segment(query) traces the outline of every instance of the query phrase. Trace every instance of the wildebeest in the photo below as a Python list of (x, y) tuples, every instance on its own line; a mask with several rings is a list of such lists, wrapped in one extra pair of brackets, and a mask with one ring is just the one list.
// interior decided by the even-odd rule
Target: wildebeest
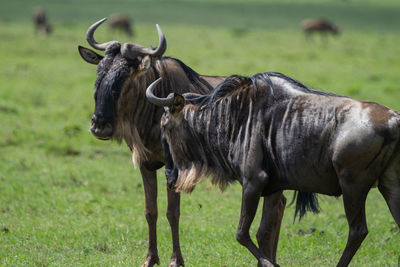
[(44, 9), (40, 7), (38, 7), (33, 11), (32, 18), (35, 30), (35, 32), (41, 32), (47, 35), (51, 33), (52, 29), (51, 25), (49, 24), (48, 19), (46, 13)]
[(170, 94), (167, 98), (158, 96), (154, 93), (160, 78), (147, 88), (147, 96), (149, 101), (157, 105), (167, 107), (161, 121), (161, 126), (170, 150), (174, 165), (179, 172), (176, 184), (176, 191), (191, 191), (205, 176), (212, 175), (212, 182), (224, 187), (237, 180), (242, 184), (242, 207), (239, 225), (236, 236), (237, 240), (257, 258), (260, 266), (274, 266), (270, 259), (252, 241), (249, 234), (249, 229), (255, 215), (260, 196), (267, 196), (279, 190), (291, 189), (336, 196), (343, 195), (343, 201), (349, 228), (347, 244), (337, 266), (347, 266), (368, 233), (365, 212), (365, 201), (370, 188), (377, 186), (384, 197), (396, 222), (400, 227), (400, 114), (377, 103), (357, 101), (347, 97), (316, 91), (289, 77), (279, 73), (263, 73), (251, 77), (233, 76), (227, 79), (208, 95), (203, 96), (192, 94)]
[(126, 33), (128, 36), (132, 37), (133, 35), (132, 24), (131, 20), (127, 15), (119, 14), (111, 14), (109, 18), (109, 24), (111, 28), (115, 29), (119, 29)]
[[(158, 47), (154, 50), (146, 48), (137, 44), (127, 43), (121, 45), (118, 41), (112, 41), (105, 43), (97, 43), (93, 36), (96, 29), (106, 19), (102, 19), (89, 27), (86, 37), (87, 41), (93, 48), (105, 51), (104, 57), (87, 48), (79, 46), (79, 53), (85, 61), (97, 65), (97, 77), (95, 85), (95, 108), (90, 129), (94, 136), (102, 140), (114, 139), (120, 142), (124, 140), (132, 152), (133, 163), (140, 168), (144, 186), (146, 206), (145, 214), (149, 227), (149, 247), (147, 257), (143, 266), (152, 266), (159, 261), (157, 249), (156, 224), (158, 215), (157, 204), (157, 183), (156, 170), (162, 167), (165, 163), (164, 155), (162, 151), (161, 136), (159, 122), (164, 110), (147, 102), (145, 95), (146, 87), (159, 77), (163, 77), (163, 82), (157, 93), (162, 96), (166, 96), (175, 88), (182, 88), (181, 93), (188, 92), (205, 94), (213, 90), (215, 86), (225, 79), (225, 77), (200, 75), (177, 59), (163, 56), (166, 49), (166, 39), (161, 29), (157, 26), (159, 37)], [(271, 258), (275, 257), (280, 225), (286, 200), (281, 191), (268, 198), (264, 205), (269, 217), (267, 231), (259, 234), (262, 248)], [(180, 195), (172, 190), (168, 190), (168, 204), (167, 217), (171, 227), (173, 243), (173, 253), (171, 259), (170, 266), (179, 266), (184, 264), (179, 243)]]
[(335, 35), (339, 34), (339, 27), (331, 22), (325, 19), (306, 19), (301, 22), (301, 27), (307, 37), (314, 33), (322, 33), (326, 34), (327, 33), (332, 33), (330, 34)]

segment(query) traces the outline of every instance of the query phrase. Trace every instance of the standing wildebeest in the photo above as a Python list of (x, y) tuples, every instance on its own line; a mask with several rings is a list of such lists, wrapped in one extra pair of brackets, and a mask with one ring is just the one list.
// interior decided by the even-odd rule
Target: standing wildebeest
[(34, 26), (36, 32), (41, 32), (45, 34), (50, 34), (52, 29), (51, 30), (51, 26), (48, 22), (47, 16), (45, 11), (43, 8), (39, 7), (40, 8), (37, 8), (33, 11), (32, 18)]
[[(166, 49), (166, 41), (161, 29), (157, 26), (159, 37), (158, 49), (152, 50), (136, 44), (127, 43), (122, 45), (116, 40), (101, 44), (96, 42), (93, 36), (96, 29), (106, 19), (102, 19), (89, 27), (86, 37), (89, 44), (96, 49), (105, 51), (104, 57), (84, 47), (79, 47), (79, 51), (84, 60), (97, 66), (98, 75), (95, 85), (95, 109), (90, 130), (94, 136), (102, 140), (114, 139), (120, 141), (125, 140), (133, 155), (133, 163), (140, 168), (144, 186), (146, 207), (145, 214), (149, 228), (149, 247), (147, 257), (143, 266), (152, 266), (159, 261), (157, 248), (156, 223), (158, 215), (157, 206), (157, 183), (156, 170), (162, 167), (165, 162), (161, 141), (161, 134), (159, 122), (163, 113), (163, 109), (155, 106), (148, 102), (145, 96), (146, 87), (159, 77), (164, 78), (158, 94), (164, 96), (168, 95), (175, 88), (183, 88), (181, 92), (208, 93), (226, 77), (214, 76), (201, 76), (177, 59), (162, 56)], [(268, 213), (263, 221), (268, 217), (268, 230), (260, 234), (261, 247), (270, 258), (275, 258), (280, 226), (286, 200), (280, 191), (268, 198), (264, 205)], [(179, 236), (180, 195), (172, 190), (168, 190), (168, 204), (167, 217), (171, 227), (173, 243), (173, 251), (170, 266), (178, 266), (184, 264), (180, 249)]]
[(126, 15), (120, 14), (112, 14), (111, 16), (110, 14), (109, 23), (111, 28), (115, 29), (119, 29), (126, 33), (127, 35), (131, 37), (133, 36), (132, 25), (130, 18)]
[(339, 34), (339, 30), (338, 26), (335, 25), (329, 21), (325, 19), (306, 19), (301, 22), (301, 27), (308, 38), (310, 35), (317, 32), (326, 34), (327, 33), (332, 33), (330, 34), (335, 35)]
[[(236, 237), (240, 244), (244, 245), (257, 259), (260, 266), (273, 266), (269, 259), (252, 241), (249, 235), (249, 229), (255, 215), (260, 196), (267, 196), (279, 190), (291, 189), (336, 196), (343, 195), (344, 207), (349, 226), (349, 232), (347, 244), (337, 266), (347, 266), (368, 233), (365, 214), (365, 200), (370, 189), (377, 185), (385, 199), (396, 222), (400, 227), (400, 115), (394, 111), (376, 103), (357, 101), (350, 98), (312, 90), (294, 79), (278, 73), (265, 73), (249, 77), (233, 76), (228, 78), (211, 93), (205, 96), (173, 93), (166, 98), (155, 97), (154, 91), (160, 79), (149, 86), (146, 93), (149, 101), (157, 105), (167, 107), (161, 121), (161, 126), (168, 144), (173, 161), (179, 173), (176, 183), (177, 191), (191, 191), (206, 175), (212, 175), (212, 181), (223, 187), (236, 180), (242, 184), (242, 206), (239, 225)], [(268, 86), (265, 80), (271, 80)]]

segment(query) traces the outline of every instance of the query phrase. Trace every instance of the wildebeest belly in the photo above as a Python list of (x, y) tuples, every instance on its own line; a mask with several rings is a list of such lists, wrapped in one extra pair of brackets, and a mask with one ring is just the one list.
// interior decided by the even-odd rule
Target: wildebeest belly
[(309, 153), (304, 153), (307, 151), (300, 151), (292, 150), (292, 157), (279, 160), (277, 166), (273, 170), (268, 172), (270, 177), (269, 182), (265, 191), (266, 194), (276, 192), (274, 191), (289, 189), (298, 190), (306, 192), (313, 192), (330, 195), (340, 195), (341, 191), (338, 178), (335, 170), (330, 159), (326, 155), (322, 155)]

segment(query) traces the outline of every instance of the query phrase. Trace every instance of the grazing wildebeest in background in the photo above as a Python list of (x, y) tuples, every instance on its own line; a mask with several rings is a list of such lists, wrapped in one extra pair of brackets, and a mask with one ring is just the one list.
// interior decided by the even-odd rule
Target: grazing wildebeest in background
[(38, 7), (33, 11), (32, 18), (36, 34), (37, 32), (41, 32), (47, 35), (51, 33), (52, 29), (51, 25), (48, 23), (48, 19), (46, 13), (44, 9), (40, 7)]
[(120, 14), (111, 14), (109, 18), (109, 24), (111, 28), (115, 29), (119, 29), (126, 33), (128, 36), (133, 37), (132, 23), (130, 18), (126, 15)]
[(273, 266), (270, 259), (253, 243), (249, 235), (249, 229), (255, 215), (260, 196), (267, 196), (279, 190), (291, 189), (336, 196), (343, 195), (343, 201), (349, 228), (347, 244), (337, 266), (347, 266), (368, 233), (365, 212), (365, 203), (368, 192), (372, 187), (377, 186), (384, 197), (396, 222), (400, 227), (400, 114), (377, 103), (357, 101), (347, 97), (312, 90), (294, 79), (278, 73), (264, 73), (249, 77), (233, 76), (227, 79), (208, 95), (204, 96), (192, 94), (171, 94), (166, 98), (155, 96), (154, 90), (161, 79), (156, 80), (147, 90), (146, 94), (150, 102), (167, 108), (161, 120), (161, 126), (169, 147), (173, 162), (179, 171), (176, 187), (177, 191), (191, 191), (205, 176), (212, 175), (212, 181), (223, 187), (237, 180), (242, 184), (242, 208), (236, 238), (243, 245), (257, 258), (260, 266)]
[[(158, 25), (159, 43), (155, 51), (136, 44), (127, 43), (122, 45), (116, 41), (112, 41), (105, 43), (97, 43), (93, 36), (96, 29), (106, 19), (102, 19), (89, 27), (86, 37), (89, 44), (96, 49), (105, 51), (104, 57), (89, 49), (80, 46), (79, 51), (84, 60), (97, 66), (98, 75), (95, 85), (95, 109), (90, 130), (95, 137), (102, 140), (114, 139), (120, 142), (124, 139), (132, 152), (134, 164), (140, 168), (144, 186), (146, 207), (145, 214), (149, 228), (149, 247), (147, 257), (143, 266), (152, 266), (159, 262), (157, 246), (156, 229), (156, 223), (158, 215), (157, 204), (157, 183), (156, 170), (162, 167), (165, 162), (161, 141), (161, 134), (159, 122), (163, 113), (163, 109), (148, 102), (145, 96), (146, 88), (159, 77), (163, 77), (163, 82), (159, 89), (158, 94), (165, 97), (175, 88), (182, 88), (181, 93), (188, 92), (205, 94), (213, 90), (215, 86), (225, 79), (225, 77), (199, 75), (179, 60), (162, 56), (166, 49), (166, 39)], [(268, 198), (264, 205), (268, 216), (268, 224), (265, 228), (269, 231), (260, 232), (261, 247), (270, 258), (275, 258), (280, 226), (286, 200), (281, 191)], [(171, 259), (170, 266), (179, 266), (184, 264), (180, 249), (179, 236), (180, 195), (172, 190), (168, 190), (168, 204), (167, 217), (171, 227), (173, 243), (173, 253)]]
[(331, 22), (325, 19), (306, 19), (301, 22), (301, 27), (304, 32), (308, 38), (311, 34), (317, 33), (317, 32), (322, 34), (331, 33), (332, 35), (336, 35), (339, 34), (339, 27)]

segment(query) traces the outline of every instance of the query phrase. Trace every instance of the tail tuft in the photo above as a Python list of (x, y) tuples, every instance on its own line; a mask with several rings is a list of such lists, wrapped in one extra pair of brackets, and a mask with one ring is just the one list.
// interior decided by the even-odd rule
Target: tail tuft
[(292, 205), (296, 198), (296, 204), (294, 218), (294, 223), (295, 221), (298, 213), (299, 215), (299, 221), (301, 220), (303, 216), (308, 212), (306, 211), (311, 211), (314, 213), (319, 213), (319, 207), (317, 195), (316, 193), (304, 192), (299, 191), (295, 191), (291, 203), (288, 205)]

